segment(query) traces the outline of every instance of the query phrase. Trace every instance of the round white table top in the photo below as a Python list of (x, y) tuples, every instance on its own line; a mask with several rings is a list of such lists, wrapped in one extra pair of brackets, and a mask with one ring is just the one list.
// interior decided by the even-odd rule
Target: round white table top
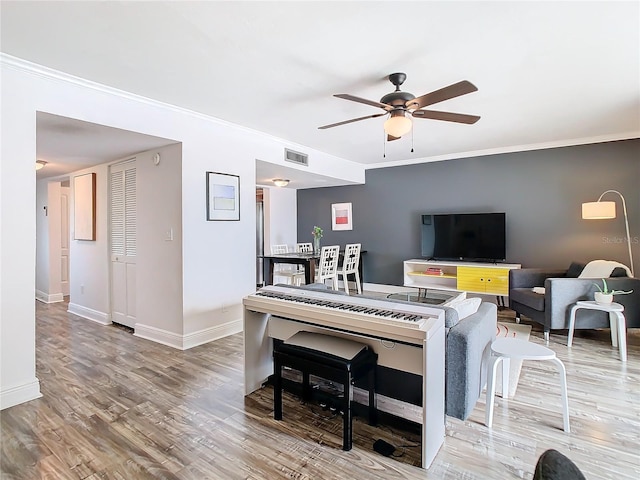
[(555, 352), (547, 347), (524, 340), (512, 338), (498, 338), (492, 343), (491, 348), (492, 352), (500, 356), (525, 360), (549, 360), (556, 357)]
[(599, 303), (595, 301), (579, 301), (575, 303), (578, 307), (588, 309), (599, 310), (607, 312), (621, 312), (624, 310), (624, 306), (618, 303), (614, 302), (607, 304)]

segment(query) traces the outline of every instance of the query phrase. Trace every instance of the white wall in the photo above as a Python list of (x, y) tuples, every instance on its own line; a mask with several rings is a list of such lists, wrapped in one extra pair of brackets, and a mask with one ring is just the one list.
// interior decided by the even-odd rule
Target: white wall
[[(150, 337), (161, 334), (166, 342), (182, 349), (181, 338), (183, 334), (182, 211), (181, 207), (182, 187), (181, 177), (182, 165), (182, 144), (175, 144), (136, 155), (137, 201), (137, 247), (136, 268), (137, 314), (135, 331), (136, 335)], [(152, 158), (155, 153), (160, 153), (160, 163), (155, 165)]]
[(61, 279), (61, 182), (49, 179), (44, 179), (36, 182), (36, 272), (35, 295), (38, 300), (48, 303), (63, 301)]
[[(70, 176), (71, 194), (70, 217), (70, 227), (71, 231), (70, 242), (70, 288), (69, 311), (100, 323), (110, 324), (109, 287), (108, 223), (107, 219), (108, 211), (108, 164), (104, 164), (74, 172)], [(89, 173), (96, 173), (96, 236), (94, 241), (75, 239), (74, 222), (75, 215), (74, 204), (74, 178)]]
[(268, 187), (263, 187), (263, 198), (265, 222), (264, 243), (264, 252), (270, 252), (271, 245), (286, 244), (292, 249), (297, 242), (297, 193), (295, 189)]
[(47, 199), (48, 238), (49, 262), (48, 301), (62, 301), (63, 297), (62, 293), (61, 276), (61, 214), (61, 183), (58, 181), (48, 183)]
[[(247, 129), (87, 82), (7, 56), (2, 54), (1, 111), (2, 158), (1, 201), (1, 300), (0, 407), (4, 408), (39, 396), (39, 387), (35, 372), (35, 317), (33, 296), (35, 264), (35, 176), (33, 171), (36, 154), (36, 112), (40, 111), (170, 139), (182, 142), (182, 157), (183, 341), (187, 345), (229, 333), (241, 326), (241, 299), (255, 288), (255, 158), (281, 164), (284, 147), (309, 152), (317, 161), (313, 161), (313, 172), (334, 177), (337, 170), (345, 180), (364, 183), (364, 168), (360, 165)], [(240, 222), (207, 222), (205, 212), (205, 171), (217, 171), (240, 176)], [(97, 241), (71, 252), (71, 260), (77, 267)], [(85, 290), (85, 303), (106, 312), (104, 300)], [(87, 265), (98, 268), (97, 275), (107, 281), (106, 262), (105, 266)], [(71, 273), (73, 286), (83, 284), (75, 268)], [(98, 192), (107, 187), (98, 176)], [(98, 215), (104, 214), (104, 206), (98, 202)], [(98, 243), (107, 233), (98, 230)], [(71, 299), (78, 298), (78, 292), (71, 291)]]
[(35, 285), (36, 293), (36, 297), (43, 301), (47, 301), (49, 290), (49, 228), (48, 226), (49, 220), (45, 210), (48, 204), (48, 188), (49, 182), (46, 180), (36, 182), (36, 203), (35, 207), (36, 225), (36, 281)]

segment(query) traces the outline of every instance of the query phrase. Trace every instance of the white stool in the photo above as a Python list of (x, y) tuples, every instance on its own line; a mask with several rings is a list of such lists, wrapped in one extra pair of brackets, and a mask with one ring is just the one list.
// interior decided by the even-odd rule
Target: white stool
[(624, 309), (623, 305), (614, 302), (609, 304), (601, 304), (594, 301), (579, 301), (571, 307), (570, 316), (568, 338), (568, 347), (572, 347), (572, 342), (574, 331), (576, 313), (578, 309), (587, 309), (608, 312), (610, 323), (612, 346), (619, 349), (620, 358), (622, 362), (627, 362), (626, 331), (626, 321), (623, 313)]
[(566, 373), (564, 364), (557, 358), (555, 352), (548, 348), (525, 340), (510, 338), (499, 338), (492, 343), (491, 350), (492, 355), (488, 366), (488, 379), (486, 395), (485, 425), (491, 429), (492, 424), (495, 392), (495, 379), (498, 365), (501, 361), (503, 367), (502, 378), (503, 382), (502, 386), (503, 398), (507, 398), (509, 390), (508, 384), (510, 359), (531, 360), (551, 360), (556, 364), (560, 373), (560, 378), (563, 409), (564, 431), (570, 433)]

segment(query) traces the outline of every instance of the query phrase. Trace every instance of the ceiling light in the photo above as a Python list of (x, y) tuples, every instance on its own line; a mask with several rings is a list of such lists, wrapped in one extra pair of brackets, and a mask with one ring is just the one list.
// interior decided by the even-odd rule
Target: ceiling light
[(47, 163), (46, 161), (42, 160), (36, 160), (36, 164), (35, 166), (36, 170), (39, 170), (43, 168)]
[(289, 180), (287, 179), (281, 179), (277, 178), (279, 179), (274, 179), (273, 182), (276, 186), (280, 187), (284, 187), (288, 185), (289, 184)]
[(406, 134), (411, 130), (412, 126), (412, 122), (410, 118), (406, 117), (404, 111), (401, 111), (394, 114), (394, 112), (391, 112), (391, 117), (385, 121), (384, 126), (384, 131), (389, 135), (396, 137), (400, 137)]

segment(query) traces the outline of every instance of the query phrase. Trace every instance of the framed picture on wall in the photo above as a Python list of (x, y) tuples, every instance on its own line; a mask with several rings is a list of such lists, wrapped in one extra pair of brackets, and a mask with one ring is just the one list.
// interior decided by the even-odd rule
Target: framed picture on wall
[(332, 214), (332, 230), (353, 230), (352, 219), (352, 203), (338, 203), (336, 204), (332, 204), (331, 208)]
[(75, 176), (73, 180), (74, 230), (74, 240), (81, 240), (96, 241), (96, 174), (92, 173)]
[(239, 176), (235, 175), (213, 172), (206, 172), (206, 209), (207, 221), (240, 221), (240, 209)]

